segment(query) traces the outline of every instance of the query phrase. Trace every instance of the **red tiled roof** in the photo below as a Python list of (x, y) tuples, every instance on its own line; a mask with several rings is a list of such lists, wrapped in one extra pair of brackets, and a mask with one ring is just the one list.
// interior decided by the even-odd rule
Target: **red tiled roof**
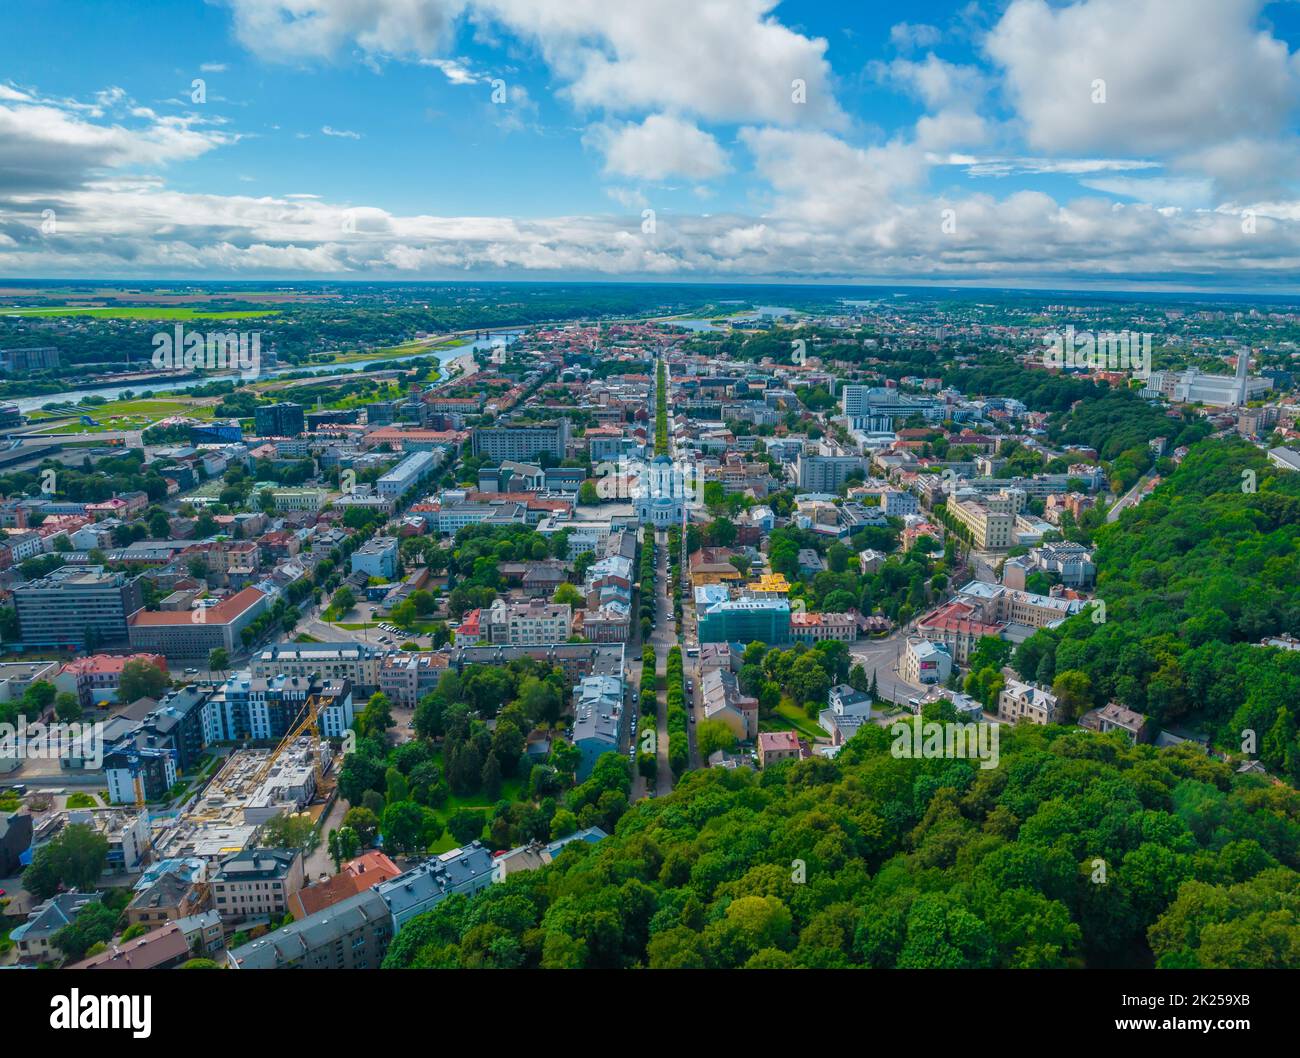
[[(247, 588), (207, 609), (206, 624), (225, 624), (242, 614), (266, 596), (257, 588)], [(133, 626), (149, 626), (188, 625), (194, 623), (191, 611), (147, 611), (141, 610), (130, 618), (129, 624)]]

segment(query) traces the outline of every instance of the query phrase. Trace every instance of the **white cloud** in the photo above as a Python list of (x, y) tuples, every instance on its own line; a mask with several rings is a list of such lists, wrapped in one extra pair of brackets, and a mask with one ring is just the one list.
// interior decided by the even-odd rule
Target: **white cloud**
[(932, 47), (942, 39), (942, 32), (933, 25), (902, 22), (890, 27), (890, 40), (894, 47), (906, 51)]
[(1008, 158), (992, 157), (982, 158), (966, 155), (951, 155), (945, 158), (934, 157), (935, 163), (965, 167), (967, 175), (1001, 177), (1016, 175), (1048, 175), (1052, 174), (1081, 175), (1105, 172), (1120, 172), (1161, 168), (1160, 163), (1136, 159), (1079, 158)]
[[(778, 0), (622, 0), (618, 4), (605, 0), (228, 0), (235, 13), (236, 34), (248, 48), (271, 60), (332, 56), (352, 40), (369, 54), (444, 58), (452, 24), (463, 14), (498, 24), (536, 46), (577, 107), (612, 112), (665, 110), (713, 121), (752, 121), (839, 126), (845, 119), (832, 94), (826, 40), (805, 37), (783, 26), (770, 14)], [(805, 83), (805, 103), (794, 102), (794, 81)]]
[(324, 125), (321, 129), (322, 134), (330, 137), (343, 138), (358, 140), (362, 138), (361, 134), (354, 131), (340, 129), (336, 129), (329, 125)]
[[(1105, 151), (1150, 156), (1194, 151), (1247, 136), (1277, 134), (1294, 107), (1300, 85), (1300, 65), (1283, 42), (1257, 26), (1262, 0), (1084, 0), (1055, 8), (1040, 0), (1013, 0), (984, 42), (988, 54), (1006, 71), (1005, 90), (1023, 123), (1029, 146), (1047, 152)], [(1095, 81), (1104, 81), (1105, 103), (1093, 102)]]
[[(820, 134), (778, 133), (752, 134), (758, 154), (778, 148), (771, 135), (806, 137), (795, 153), (828, 167), (829, 187), (819, 191), (793, 163), (786, 169), (770, 158), (783, 197), (762, 215), (660, 216), (656, 234), (642, 234), (639, 215), (554, 217), (528, 221), (503, 218), (400, 215), (370, 206), (349, 207), (312, 199), (184, 194), (146, 185), (96, 186), (55, 197), (61, 232), (57, 239), (40, 238), (38, 209), (5, 230), (13, 245), (0, 246), (0, 265), (12, 274), (35, 275), (448, 275), (469, 273), (595, 274), (620, 275), (990, 280), (1061, 277), (1086, 280), (1182, 273), (1292, 280), (1300, 265), (1300, 202), (1283, 203), (1260, 215), (1255, 235), (1242, 235), (1240, 215), (1230, 211), (1161, 210), (1144, 205), (1123, 206), (1095, 197), (1059, 204), (1043, 193), (1021, 192), (999, 199), (984, 194), (943, 200), (905, 196), (906, 149), (890, 146), (858, 152)], [(942, 232), (941, 209), (955, 210), (957, 231)], [(864, 177), (863, 161), (869, 157), (890, 176)]]
[(237, 137), (210, 127), (209, 123), (194, 115), (161, 117), (146, 108), (130, 107), (127, 116), (134, 124), (94, 122), (107, 106), (122, 107), (126, 97), (119, 89), (98, 93), (96, 105), (41, 98), (10, 89), (0, 97), (0, 190), (20, 188), (32, 191), (53, 191), (77, 186), (107, 170), (134, 167), (157, 168), (198, 157), (223, 144), (232, 143)]
[(604, 154), (606, 175), (658, 181), (674, 176), (695, 180), (708, 180), (724, 174), (729, 168), (727, 156), (714, 137), (689, 122), (671, 115), (651, 114), (643, 122), (618, 125), (604, 124), (593, 126), (583, 140)]
[(440, 70), (449, 82), (455, 85), (468, 85), (483, 82), (485, 78), (472, 72), (466, 60), (458, 59), (425, 58), (420, 60), (421, 64)]
[(451, 26), (466, 6), (458, 0), (228, 0), (234, 14), (236, 36), (249, 48), (268, 60), (289, 62), (304, 58), (331, 56), (353, 39), (364, 51), (386, 55), (433, 55), (446, 40)]
[(869, 69), (880, 82), (898, 87), (919, 99), (930, 112), (918, 120), (915, 133), (917, 142), (931, 151), (983, 144), (990, 138), (989, 124), (977, 111), (987, 97), (988, 87), (985, 75), (975, 67), (950, 63), (930, 53), (921, 61), (897, 58), (890, 63), (873, 63)]

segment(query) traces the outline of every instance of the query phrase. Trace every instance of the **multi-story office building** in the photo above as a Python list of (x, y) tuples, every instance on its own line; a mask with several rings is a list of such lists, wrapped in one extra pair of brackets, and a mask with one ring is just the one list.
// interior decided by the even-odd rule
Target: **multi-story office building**
[(352, 573), (363, 572), (368, 576), (379, 578), (386, 581), (392, 580), (397, 575), (398, 561), (398, 540), (394, 537), (374, 537), (351, 555), (351, 569)]
[(1034, 629), (1045, 627), (1078, 614), (1088, 603), (1081, 599), (1042, 595), (979, 581), (971, 581), (957, 590), (962, 601), (975, 604), (984, 619), (990, 622), (1012, 624)]
[(1261, 397), (1273, 388), (1273, 379), (1266, 377), (1249, 377), (1249, 351), (1243, 350), (1238, 354), (1234, 376), (1206, 375), (1195, 367), (1174, 371), (1151, 372), (1142, 396), (1163, 396), (1172, 401), (1194, 403), (1223, 407), (1241, 406)]
[(791, 639), (791, 613), (788, 601), (780, 598), (756, 598), (720, 599), (699, 612), (698, 635), (700, 643), (742, 642), (747, 643), (758, 641), (773, 645), (789, 643)]
[(258, 435), (264, 437), (293, 437), (302, 434), (305, 428), (305, 418), (302, 406), (291, 402), (281, 402), (271, 405), (260, 406), (255, 409), (255, 430)]
[(511, 460), (522, 461), (533, 460), (545, 452), (560, 461), (565, 457), (569, 438), (569, 421), (563, 418), (553, 423), (518, 426), (506, 424), (489, 427), (476, 427), (472, 434), (472, 452), (474, 456), (485, 457), (496, 462)]
[(910, 637), (899, 668), (903, 678), (913, 685), (940, 683), (947, 680), (952, 670), (952, 658), (948, 648), (944, 645), (926, 639)]
[(137, 579), (120, 572), (110, 572), (100, 566), (63, 566), (46, 576), (14, 588), (13, 595), (23, 644), (28, 647), (50, 647), (88, 651), (98, 646), (120, 644), (128, 640), (128, 621), (143, 607), (142, 592)]
[[(325, 504), (328, 495), (324, 489), (306, 487), (302, 488), (272, 488), (272, 499), (276, 512), (302, 511), (313, 512), (320, 510)], [(261, 489), (255, 489), (256, 493)]]
[(895, 420), (904, 420), (918, 415), (933, 421), (942, 419), (945, 411), (944, 402), (935, 398), (907, 396), (899, 393), (897, 389), (859, 385), (844, 385), (842, 397), (842, 409), (852, 428), (869, 432), (887, 432), (893, 429)]
[(213, 648), (225, 648), (229, 653), (243, 648), (242, 631), (268, 608), (270, 598), (257, 588), (247, 588), (210, 607), (177, 611), (139, 611), (131, 617), (128, 626), (130, 642), (134, 650), (161, 654), (172, 660), (206, 659)]
[(896, 517), (919, 514), (920, 509), (917, 497), (912, 493), (905, 490), (893, 489), (887, 489), (881, 491), (880, 502), (881, 511), (887, 516)]
[(1000, 637), (1005, 628), (1003, 624), (990, 623), (983, 618), (981, 609), (971, 601), (953, 599), (917, 620), (915, 628), (918, 634), (933, 642), (944, 645), (955, 662), (964, 665), (980, 639), (986, 636)]
[(391, 470), (379, 478), (375, 485), (379, 496), (388, 500), (396, 500), (434, 471), (438, 464), (437, 456), (431, 451), (417, 451), (409, 455)]

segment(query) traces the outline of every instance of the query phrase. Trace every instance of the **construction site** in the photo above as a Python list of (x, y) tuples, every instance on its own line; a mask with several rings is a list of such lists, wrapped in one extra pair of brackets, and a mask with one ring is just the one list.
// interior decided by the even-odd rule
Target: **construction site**
[(199, 796), (173, 817), (154, 821), (153, 851), (157, 858), (196, 857), (213, 863), (250, 845), (259, 826), (281, 814), (306, 813), (315, 825), (333, 801), (337, 780), (333, 745), (315, 729), (316, 703), (313, 697), (300, 720), (274, 749), (247, 748), (233, 751)]

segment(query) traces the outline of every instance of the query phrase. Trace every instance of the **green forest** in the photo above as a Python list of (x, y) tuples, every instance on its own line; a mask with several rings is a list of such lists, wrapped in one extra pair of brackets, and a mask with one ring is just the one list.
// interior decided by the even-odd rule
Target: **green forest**
[(1019, 647), (1012, 662), (1023, 677), (1049, 684), (1067, 672), (1083, 672), (1094, 705), (1115, 699), (1166, 726), (1176, 725), (1206, 732), (1221, 749), (1240, 753), (1253, 731), (1259, 756), (1270, 770), (1300, 783), (1300, 756), (1295, 715), (1300, 706), (1300, 652), (1260, 646), (1261, 638), (1300, 631), (1300, 480), (1273, 467), (1256, 447), (1237, 439), (1200, 443), (1148, 499), (1096, 533), (1097, 596), (1105, 605), (1103, 621), (1087, 613), (1054, 630), (1041, 630)]
[(670, 796), (636, 804), (620, 820), (614, 835), (594, 845), (575, 843), (541, 870), (517, 873), (471, 898), (454, 894), (404, 928), (390, 948), (385, 967), (698, 968), (869, 967), (873, 968), (1300, 967), (1300, 794), (1261, 776), (1243, 776), (1189, 745), (1162, 751), (1074, 728), (1021, 726), (1003, 735), (1000, 767), (983, 771), (971, 760), (896, 758), (886, 729), (870, 728), (851, 741), (836, 759), (787, 762), (759, 773), (714, 769), (687, 773)]

